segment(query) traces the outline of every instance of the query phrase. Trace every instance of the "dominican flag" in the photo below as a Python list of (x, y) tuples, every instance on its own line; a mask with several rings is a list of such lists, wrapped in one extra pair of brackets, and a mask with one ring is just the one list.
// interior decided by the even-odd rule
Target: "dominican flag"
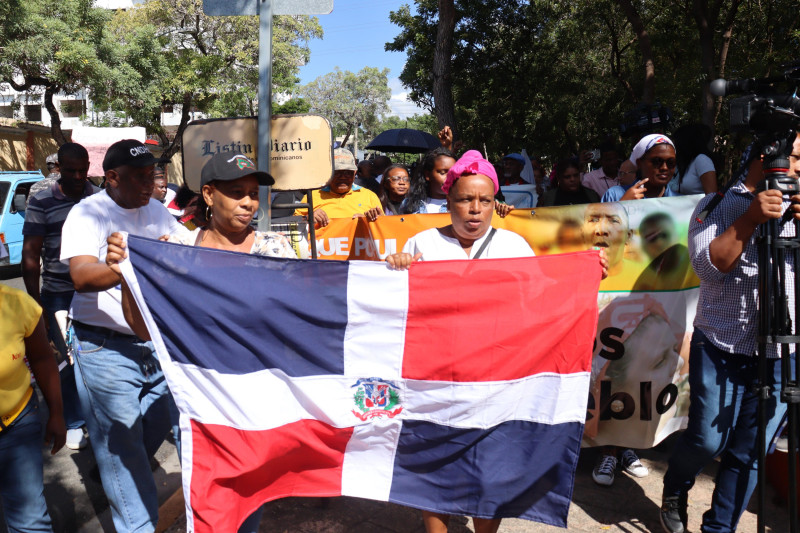
[(535, 258), (420, 262), (406, 272), (390, 271), (384, 263), (275, 259), (160, 242), (130, 236), (123, 272), (139, 304), (181, 414), (183, 483), (190, 532), (235, 531), (244, 519), (265, 502), (289, 496), (355, 496), (439, 512), (488, 518), (519, 517), (565, 527), (587, 406), (592, 348), (597, 321), (597, 295), (601, 272), (597, 251)]

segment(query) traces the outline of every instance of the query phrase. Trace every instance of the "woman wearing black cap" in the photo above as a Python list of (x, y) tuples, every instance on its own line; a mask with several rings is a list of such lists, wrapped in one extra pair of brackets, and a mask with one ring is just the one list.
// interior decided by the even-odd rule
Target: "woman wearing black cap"
[(252, 161), (243, 155), (229, 152), (217, 154), (210, 159), (203, 168), (201, 176), (201, 193), (198, 199), (197, 209), (209, 222), (207, 226), (195, 229), (189, 238), (169, 238), (170, 242), (276, 257), (298, 258), (286, 237), (276, 232), (258, 232), (250, 225), (259, 207), (259, 185), (274, 185), (274, 180), (268, 173), (257, 171)]
[[(286, 236), (274, 232), (259, 232), (250, 225), (259, 207), (259, 185), (273, 185), (275, 180), (267, 173), (258, 171), (252, 161), (242, 154), (230, 153), (220, 153), (212, 157), (203, 168), (201, 176), (201, 194), (199, 198), (197, 209), (204, 213), (209, 222), (204, 228), (198, 228), (191, 232), (189, 237), (168, 237), (170, 242), (273, 257), (298, 258)], [(123, 280), (123, 309), (125, 317), (132, 329), (140, 338), (149, 340), (150, 336), (128, 286)], [(125, 244), (120, 233), (114, 233), (107, 239), (108, 247), (106, 263), (119, 273), (119, 263), (125, 255)], [(246, 520), (238, 533), (247, 533), (258, 530), (261, 514), (259, 509)]]

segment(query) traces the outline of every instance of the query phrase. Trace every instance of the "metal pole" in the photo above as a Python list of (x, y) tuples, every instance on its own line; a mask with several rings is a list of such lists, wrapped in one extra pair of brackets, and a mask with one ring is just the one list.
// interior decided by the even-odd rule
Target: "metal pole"
[[(273, 0), (258, 0), (259, 4), (259, 95), (257, 136), (258, 158), (257, 165), (259, 170), (269, 172), (271, 136), (270, 125), (271, 114), (272, 38)], [(262, 186), (259, 190), (259, 199), (263, 215), (258, 217), (258, 231), (269, 231), (271, 226), (270, 187)]]

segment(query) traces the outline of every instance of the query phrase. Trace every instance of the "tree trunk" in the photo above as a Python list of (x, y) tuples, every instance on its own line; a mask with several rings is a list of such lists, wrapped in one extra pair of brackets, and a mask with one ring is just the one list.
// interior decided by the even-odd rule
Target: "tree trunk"
[[(722, 43), (720, 47), (718, 62), (718, 73), (719, 77), (724, 78), (726, 71), (727, 56), (729, 51), (733, 27), (738, 9), (740, 4), (740, 0), (734, 0), (728, 13), (723, 30), (722, 39)], [(722, 105), (723, 97), (717, 97), (715, 101), (715, 105), (713, 117), (713, 123), (716, 124)]]
[(455, 23), (456, 19), (454, 0), (438, 0), (439, 12), (436, 41), (433, 60), (433, 86), (434, 106), (439, 128), (450, 126), (453, 132), (455, 139), (458, 131), (455, 117), (452, 87), (451, 66)]
[[(341, 148), (346, 148), (347, 143), (351, 135), (353, 130), (353, 125), (349, 125), (344, 138), (341, 144)], [(357, 129), (357, 124), (356, 127)]]
[(693, 0), (693, 14), (697, 25), (701, 50), (701, 62), (702, 70), (705, 75), (705, 82), (703, 83), (701, 107), (701, 121), (713, 129), (714, 96), (710, 92), (710, 82), (717, 77), (714, 66), (714, 49), (713, 34), (717, 13), (709, 13), (707, 0)]
[(714, 42), (714, 36), (721, 13), (721, 2), (717, 2), (711, 9), (708, 0), (693, 0), (693, 15), (697, 25), (701, 50), (701, 63), (706, 79), (703, 85), (701, 121), (713, 130), (721, 107), (722, 98), (713, 96), (710, 92), (710, 83), (719, 76), (723, 76), (732, 33), (732, 29), (736, 13), (741, 0), (733, 0), (722, 30), (723, 37), (718, 57), (718, 69), (714, 62), (716, 57)]
[[(162, 158), (167, 159), (171, 159), (174, 154), (181, 148), (182, 135), (188, 124), (193, 100), (191, 93), (185, 93), (183, 97), (181, 119), (174, 138), (170, 145), (162, 152)], [(160, 133), (160, 137), (163, 143), (167, 139), (163, 129)]]
[(621, 65), (623, 49), (628, 47), (620, 48), (619, 36), (611, 20), (603, 15), (603, 19), (609, 31), (611, 42), (611, 54), (609, 60), (609, 64), (612, 74), (616, 78), (633, 102), (637, 103), (637, 97), (633, 88), (628, 80), (622, 74)]
[(54, 104), (53, 99), (55, 89), (53, 85), (47, 85), (44, 94), (44, 103), (51, 119), (51, 134), (53, 138), (58, 144), (60, 146), (66, 143), (67, 141), (61, 127), (61, 121), (59, 113)]
[(640, 16), (630, 0), (616, 0), (625, 14), (636, 35), (642, 57), (645, 75), (642, 96), (642, 103), (651, 104), (655, 103), (655, 77), (654, 56), (649, 35)]

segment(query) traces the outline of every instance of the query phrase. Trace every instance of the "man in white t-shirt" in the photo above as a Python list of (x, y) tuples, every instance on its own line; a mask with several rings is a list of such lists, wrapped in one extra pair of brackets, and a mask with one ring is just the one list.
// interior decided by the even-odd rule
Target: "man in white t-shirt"
[(136, 337), (124, 319), (121, 304), (120, 278), (105, 262), (108, 236), (117, 231), (153, 238), (189, 232), (175, 220), (161, 203), (151, 198), (154, 186), (153, 169), (157, 161), (144, 144), (134, 140), (123, 140), (112, 145), (106, 153), (103, 164), (107, 186), (105, 190), (83, 200), (70, 211), (62, 230), (61, 261), (68, 262), (76, 291), (70, 310), (75, 336), (73, 347), (78, 392), (104, 489), (110, 504), (116, 531), (154, 531), (158, 518), (158, 500), (150, 466), (150, 459), (176, 422), (177, 412), (151, 344)]

